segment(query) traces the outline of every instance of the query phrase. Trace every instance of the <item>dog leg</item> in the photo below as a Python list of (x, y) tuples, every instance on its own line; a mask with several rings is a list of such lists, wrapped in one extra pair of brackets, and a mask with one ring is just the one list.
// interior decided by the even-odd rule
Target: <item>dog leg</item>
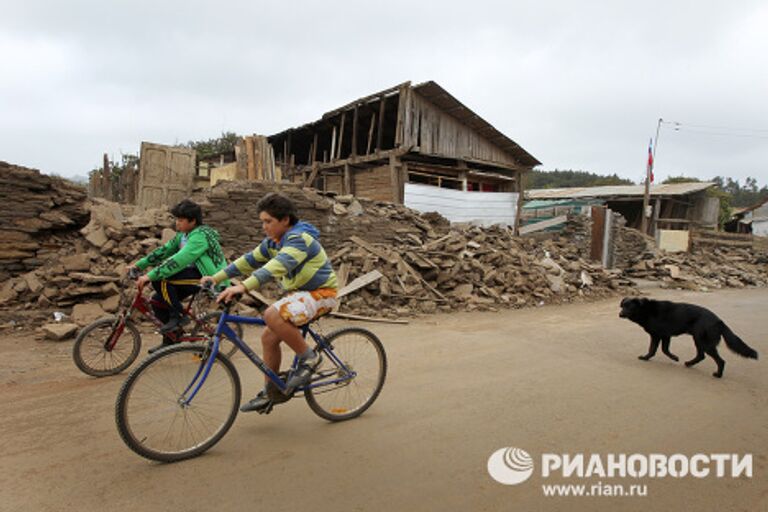
[(706, 351), (707, 355), (714, 359), (717, 365), (717, 371), (713, 373), (713, 376), (717, 378), (722, 378), (725, 364), (725, 361), (720, 357), (716, 347), (712, 347)]
[(696, 356), (692, 359), (688, 361), (684, 362), (686, 367), (691, 367), (697, 364), (703, 360), (705, 357), (704, 352), (697, 344), (696, 348), (697, 352)]
[(679, 358), (675, 355), (671, 353), (669, 349), (670, 341), (670, 337), (664, 337), (662, 340), (662, 352), (675, 362), (679, 361)]
[(637, 357), (639, 359), (647, 361), (652, 358), (655, 354), (658, 348), (660, 342), (660, 338), (652, 336), (648, 352), (647, 354)]

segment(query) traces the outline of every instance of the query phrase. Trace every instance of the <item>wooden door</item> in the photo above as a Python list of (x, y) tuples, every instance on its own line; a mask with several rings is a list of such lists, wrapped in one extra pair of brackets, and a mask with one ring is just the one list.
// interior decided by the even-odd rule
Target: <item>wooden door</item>
[(170, 208), (191, 194), (195, 175), (195, 153), (193, 149), (142, 142), (141, 148), (138, 199), (137, 204), (149, 208)]

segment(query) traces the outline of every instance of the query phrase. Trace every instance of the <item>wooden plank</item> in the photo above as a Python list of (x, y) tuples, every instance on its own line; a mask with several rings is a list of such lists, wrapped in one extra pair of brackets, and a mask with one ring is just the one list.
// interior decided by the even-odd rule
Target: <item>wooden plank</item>
[(561, 224), (567, 222), (567, 216), (564, 215), (543, 221), (538, 222), (534, 224), (529, 224), (524, 226), (519, 229), (519, 235), (522, 235), (538, 231)]
[[(337, 285), (339, 289), (342, 289), (347, 283), (351, 266), (349, 262), (345, 262), (340, 265), (339, 270), (337, 273)], [(342, 303), (339, 296), (337, 302), (333, 309), (333, 313), (334, 312), (338, 311)]]
[(314, 134), (313, 141), (312, 145), (313, 151), (311, 158), (311, 164), (314, 165), (317, 159), (318, 141), (318, 134), (316, 131)]
[(375, 255), (392, 264), (396, 264), (399, 258), (397, 255), (393, 256), (386, 252), (370, 244), (364, 240), (356, 236), (352, 236), (348, 238), (355, 243), (369, 252)]
[(312, 166), (312, 170), (310, 174), (305, 181), (303, 185), (305, 187), (309, 187), (314, 181), (317, 175), (319, 168), (317, 164), (317, 163)]
[(384, 276), (380, 271), (374, 270), (364, 275), (357, 278), (339, 290), (337, 294), (337, 298), (340, 298), (368, 285)]
[(358, 116), (359, 110), (357, 105), (355, 105), (353, 113), (352, 132), (351, 144), (352, 146), (350, 155), (353, 157), (357, 156), (357, 148), (358, 140), (357, 136), (358, 126)]
[(593, 219), (591, 234), (591, 243), (590, 258), (594, 261), (602, 261), (602, 257), (603, 241), (605, 225), (605, 220), (606, 208), (598, 206), (592, 206), (591, 211), (592, 221)]
[(426, 281), (423, 277), (404, 260), (397, 254), (398, 261), (398, 265), (402, 264), (406, 271), (414, 277), (418, 281), (433, 293), (442, 299), (447, 300), (447, 297), (440, 292)]
[(370, 154), (371, 150), (373, 131), (375, 123), (376, 118), (376, 114), (375, 111), (372, 115), (368, 135), (366, 150), (366, 155)]
[(400, 319), (394, 319), (376, 318), (350, 314), (344, 313), (332, 312), (328, 315), (339, 318), (380, 323), (402, 324), (406, 324), (410, 323), (406, 320)]
[(251, 297), (255, 299), (268, 306), (269, 306), (275, 301), (272, 301), (256, 290), (252, 290), (247, 292)]
[(245, 143), (247, 163), (247, 177), (249, 181), (254, 181), (257, 179), (257, 175), (255, 157), (254, 139), (253, 136), (245, 136)]

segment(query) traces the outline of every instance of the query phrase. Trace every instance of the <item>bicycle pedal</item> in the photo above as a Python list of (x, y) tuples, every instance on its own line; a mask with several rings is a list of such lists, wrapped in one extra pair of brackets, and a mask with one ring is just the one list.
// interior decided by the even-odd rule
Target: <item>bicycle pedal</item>
[(266, 415), (271, 413), (274, 407), (274, 403), (270, 401), (269, 403), (268, 403), (263, 407), (257, 410), (258, 413)]

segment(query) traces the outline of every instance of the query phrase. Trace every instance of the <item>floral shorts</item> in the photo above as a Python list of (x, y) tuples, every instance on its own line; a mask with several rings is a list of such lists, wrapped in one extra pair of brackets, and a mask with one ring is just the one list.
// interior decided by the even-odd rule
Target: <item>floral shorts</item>
[(336, 295), (338, 290), (327, 288), (322, 288), (314, 291), (301, 291), (295, 292), (273, 303), (271, 306), (276, 308), (282, 318), (296, 326), (302, 326), (330, 311), (336, 306), (337, 302)]

